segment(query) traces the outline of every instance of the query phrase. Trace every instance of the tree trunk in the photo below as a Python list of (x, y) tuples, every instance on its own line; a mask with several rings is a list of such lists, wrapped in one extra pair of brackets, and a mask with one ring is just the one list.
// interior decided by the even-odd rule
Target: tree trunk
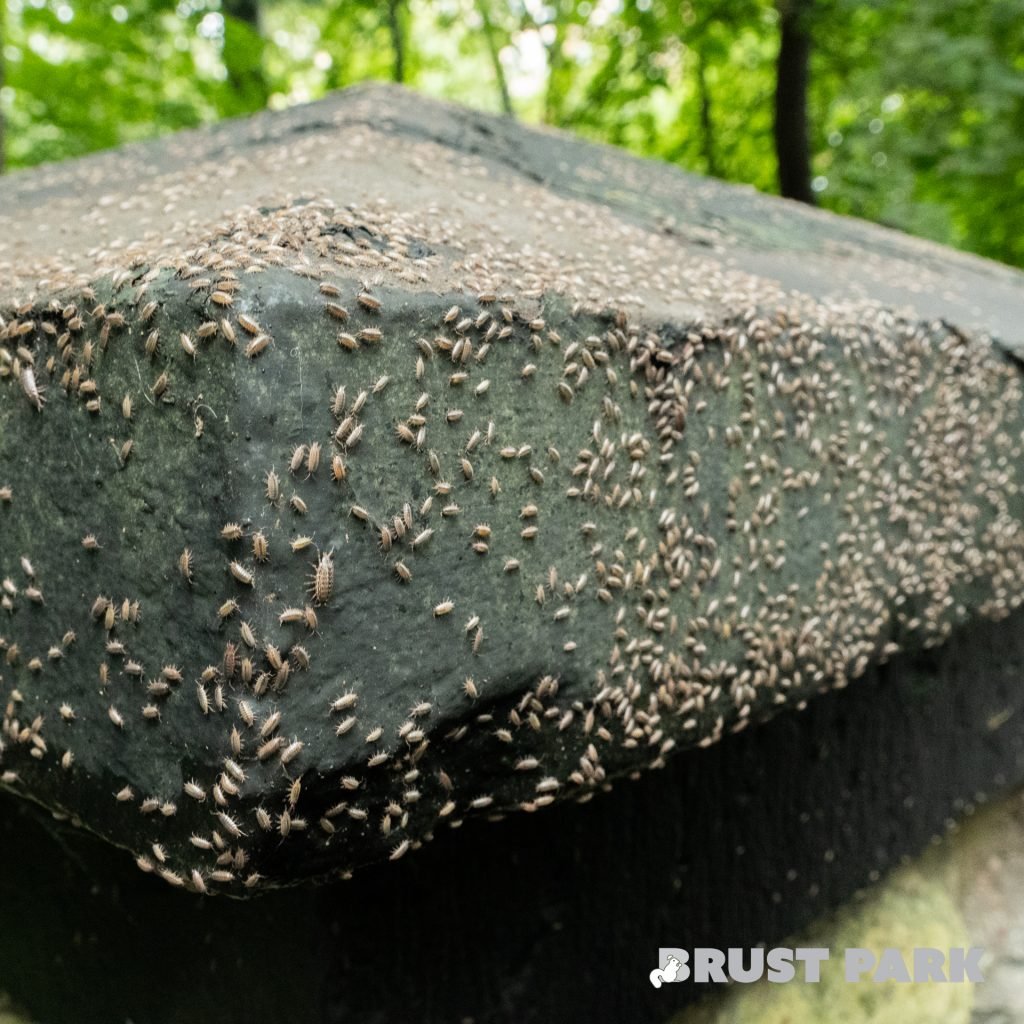
[(703, 53), (697, 52), (697, 82), (700, 107), (701, 141), (702, 151), (705, 161), (705, 171), (712, 176), (719, 176), (715, 147), (714, 130), (711, 105), (711, 100), (706, 77), (706, 68)]
[[(240, 34), (234, 25), (226, 25), (224, 49), (224, 57), (227, 74), (237, 102), (246, 110), (257, 110), (266, 106), (270, 91), (263, 62), (263, 49), (261, 15), (261, 0), (222, 0), (222, 12), (234, 21), (246, 27)], [(252, 36), (257, 37), (257, 46), (253, 47)]]
[(259, 0), (224, 0), (222, 6), (224, 13), (249, 25), (259, 32)]
[(808, 69), (811, 43), (808, 22), (813, 0), (779, 0), (780, 30), (780, 45), (777, 64), (774, 133), (780, 192), (783, 196), (811, 204), (815, 202), (811, 179), (807, 111)]
[(562, 101), (559, 87), (564, 58), (563, 48), (565, 40), (564, 21), (560, 7), (556, 2), (555, 33), (552, 42), (546, 45), (548, 74), (544, 106), (544, 123), (556, 125), (561, 125)]
[(393, 80), (397, 83), (405, 83), (405, 41), (401, 17), (402, 0), (388, 0), (387, 13), (388, 27), (391, 38), (393, 53)]
[(495, 39), (494, 28), (488, 7), (488, 0), (477, 0), (476, 6), (482, 22), (486, 43), (493, 68), (500, 95), (502, 110), (506, 116), (514, 117), (514, 111), (503, 66), (500, 59), (500, 53)]

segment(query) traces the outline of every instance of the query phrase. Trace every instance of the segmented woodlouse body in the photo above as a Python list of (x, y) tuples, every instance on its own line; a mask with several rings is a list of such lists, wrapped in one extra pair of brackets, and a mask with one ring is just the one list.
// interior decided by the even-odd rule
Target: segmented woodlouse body
[(326, 604), (332, 595), (334, 584), (334, 569), (333, 552), (321, 554), (315, 565), (310, 580), (310, 591), (314, 603), (318, 605)]

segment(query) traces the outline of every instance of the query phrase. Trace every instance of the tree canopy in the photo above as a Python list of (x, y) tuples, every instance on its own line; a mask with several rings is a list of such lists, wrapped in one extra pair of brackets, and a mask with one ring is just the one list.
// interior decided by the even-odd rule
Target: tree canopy
[(2, 150), (11, 169), (64, 158), (234, 115), (300, 102), (369, 78), (401, 81), (425, 93), (564, 128), (693, 170), (805, 199), (1024, 267), (1024, 0), (324, 0), (120, 0), (0, 0), (0, 110), (3, 116)]

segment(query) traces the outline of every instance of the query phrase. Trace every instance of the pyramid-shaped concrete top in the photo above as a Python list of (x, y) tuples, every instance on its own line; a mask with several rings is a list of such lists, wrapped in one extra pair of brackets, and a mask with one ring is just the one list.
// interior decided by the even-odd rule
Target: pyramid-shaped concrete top
[(845, 684), (898, 650), (940, 645), (958, 623), (1006, 616), (1024, 596), (1021, 377), (1010, 351), (1024, 344), (1024, 274), (913, 239), (387, 87), (365, 87), (310, 105), (14, 176), (0, 183), (0, 705), (4, 708), (0, 782), (128, 849), (141, 867), (184, 889), (242, 893), (403, 856), (449, 824), (590, 797), (612, 782)]
[[(990, 334), (1008, 346), (1024, 349), (1024, 275), (1014, 269), (851, 218), (840, 217), (590, 143), (564, 133), (538, 129), (425, 98), (398, 87), (375, 84), (351, 88), (319, 102), (276, 113), (268, 113), (11, 176), (0, 182), (0, 296), (34, 294), (41, 278), (57, 282), (74, 273), (89, 276), (138, 252), (169, 259), (243, 208), (267, 210), (297, 198), (326, 197), (338, 207), (390, 205), (471, 233), (452, 247), (458, 252), (487, 237), (557, 257), (596, 255), (613, 242), (589, 235), (596, 205), (622, 229), (638, 228), (636, 239), (676, 262), (686, 257), (753, 275), (820, 300), (867, 299)], [(661, 265), (617, 252), (632, 294), (657, 312), (714, 314), (730, 296), (711, 281), (679, 274), (667, 288)], [(546, 216), (547, 207), (561, 198), (560, 212), (553, 224)], [(590, 284), (604, 298), (601, 280)], [(645, 232), (664, 240), (657, 247)]]

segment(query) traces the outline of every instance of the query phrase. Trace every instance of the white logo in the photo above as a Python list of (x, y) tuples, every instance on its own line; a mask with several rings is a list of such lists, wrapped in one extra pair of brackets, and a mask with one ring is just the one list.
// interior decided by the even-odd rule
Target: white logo
[[(660, 989), (664, 983), (692, 981), (699, 984), (752, 983), (764, 978), (771, 983), (787, 983), (795, 980), (812, 984), (821, 982), (821, 966), (832, 958), (828, 948), (730, 948), (726, 950), (698, 946), (691, 951), (672, 947), (660, 947), (657, 959), (665, 965), (650, 972), (649, 979), (653, 987)], [(886, 948), (878, 955), (868, 949), (850, 948), (843, 951), (843, 976), (847, 983), (870, 981), (875, 983), (894, 982), (979, 983), (984, 981), (982, 962), (985, 951), (979, 947), (942, 949), (922, 948), (911, 949), (906, 956), (901, 949)]]
[(681, 962), (674, 956), (669, 956), (667, 964), (664, 968), (653, 970), (649, 976), (652, 985), (656, 988), (660, 988), (664, 982), (674, 982), (679, 971), (682, 966)]

